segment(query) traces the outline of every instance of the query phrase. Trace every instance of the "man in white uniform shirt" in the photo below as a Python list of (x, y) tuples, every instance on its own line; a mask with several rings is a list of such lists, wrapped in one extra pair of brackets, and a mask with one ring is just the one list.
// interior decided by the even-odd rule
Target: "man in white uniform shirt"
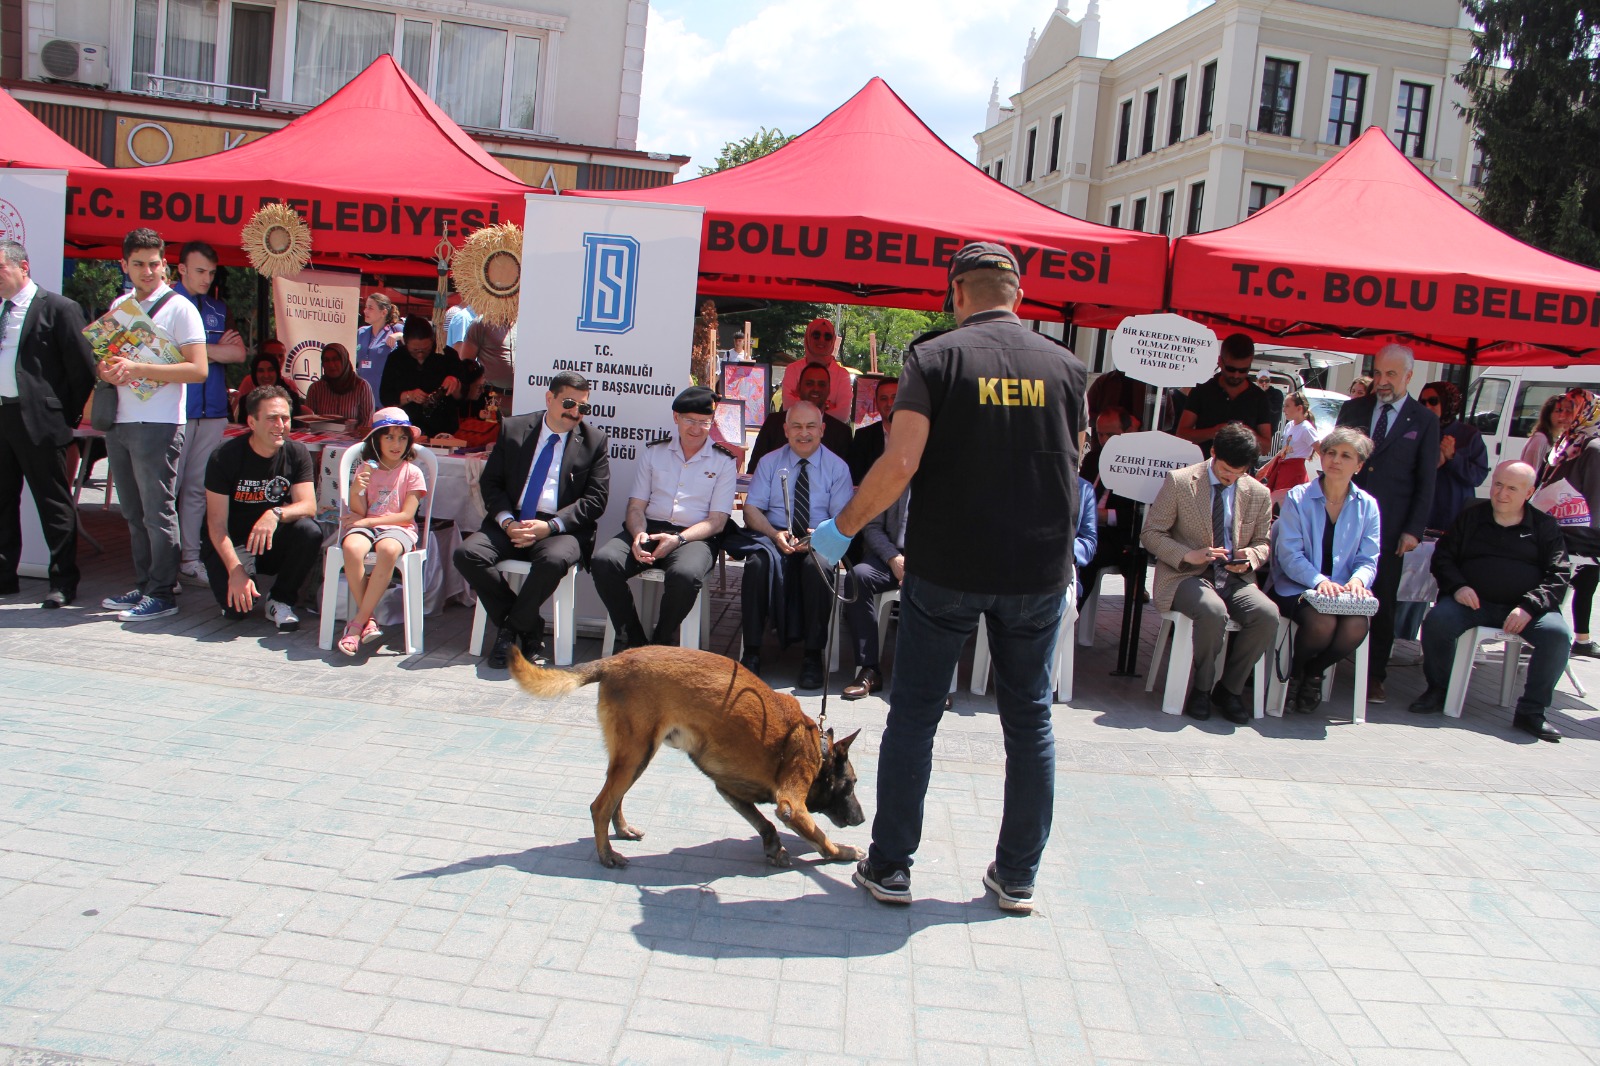
[[(168, 364), (135, 363), (120, 357), (107, 358), (99, 365), (100, 378), (118, 386), (116, 425), (105, 435), (110, 471), (128, 528), (136, 588), (101, 602), (124, 622), (141, 622), (170, 616), (178, 611), (173, 596), (180, 559), (180, 537), (175, 503), (178, 465), (186, 416), (186, 385), (201, 385), (207, 378), (206, 335), (201, 314), (192, 302), (177, 295), (167, 283), (163, 238), (149, 228), (130, 231), (123, 241), (123, 268), (132, 283), (134, 298), (158, 328), (178, 347), (182, 360)], [(144, 399), (130, 385), (142, 381), (155, 387)]]
[[(609, 614), (620, 642), (634, 647), (649, 643), (677, 645), (679, 627), (693, 606), (717, 554), (708, 541), (721, 533), (734, 506), (738, 464), (731, 450), (710, 440), (716, 397), (709, 388), (693, 386), (680, 392), (671, 405), (677, 434), (648, 445), (641, 456), (621, 533), (595, 551), (591, 569), (595, 587)], [(626, 581), (651, 566), (664, 571), (664, 588), (653, 638), (646, 635)]]

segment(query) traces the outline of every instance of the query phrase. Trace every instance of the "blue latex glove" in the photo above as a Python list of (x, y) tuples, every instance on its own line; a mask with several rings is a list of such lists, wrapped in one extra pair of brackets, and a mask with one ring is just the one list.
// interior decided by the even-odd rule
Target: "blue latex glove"
[(836, 566), (846, 553), (853, 538), (842, 533), (837, 527), (833, 519), (828, 519), (812, 531), (810, 538), (810, 546), (813, 552), (821, 558), (829, 568)]

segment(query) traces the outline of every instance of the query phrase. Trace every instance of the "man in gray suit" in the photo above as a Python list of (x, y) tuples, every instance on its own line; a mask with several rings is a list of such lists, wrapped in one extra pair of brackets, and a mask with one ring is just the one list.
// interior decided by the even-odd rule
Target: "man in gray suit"
[(1372, 439), (1374, 446), (1371, 457), (1354, 479), (1355, 484), (1377, 498), (1381, 520), (1380, 561), (1372, 590), (1379, 600), (1379, 610), (1372, 620), (1369, 639), (1368, 703), (1386, 703), (1386, 675), (1394, 638), (1397, 595), (1405, 556), (1421, 542), (1431, 507), (1439, 460), (1440, 423), (1437, 416), (1407, 394), (1415, 362), (1411, 348), (1389, 343), (1374, 356), (1372, 390), (1366, 396), (1343, 403), (1336, 423), (1356, 427)]

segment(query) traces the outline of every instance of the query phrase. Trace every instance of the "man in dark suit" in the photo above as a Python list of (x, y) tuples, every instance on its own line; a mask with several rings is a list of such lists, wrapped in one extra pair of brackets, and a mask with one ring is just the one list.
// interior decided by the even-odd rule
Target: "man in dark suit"
[(1372, 590), (1379, 599), (1379, 611), (1373, 618), (1370, 633), (1368, 702), (1386, 703), (1386, 674), (1393, 643), (1398, 589), (1406, 555), (1420, 544), (1430, 512), (1439, 457), (1440, 426), (1438, 417), (1407, 394), (1415, 360), (1411, 349), (1392, 343), (1381, 348), (1374, 358), (1372, 390), (1366, 396), (1343, 403), (1337, 424), (1354, 427), (1371, 436), (1374, 445), (1371, 457), (1353, 482), (1378, 500), (1381, 523), (1380, 562)]
[(56, 609), (74, 601), (80, 574), (76, 565), (77, 520), (65, 459), (65, 449), (71, 442), (94, 383), (94, 355), (82, 332), (86, 321), (76, 302), (37, 286), (30, 278), (28, 252), (20, 242), (0, 239), (0, 397), (0, 595), (19, 592), (17, 569), (23, 544), (19, 508), (24, 479), (32, 492), (50, 554), (49, 590), (41, 606)]
[[(810, 402), (823, 411), (829, 395), (830, 380), (825, 367), (808, 363), (795, 363), (790, 366), (788, 373), (800, 373), (799, 400), (785, 402)], [(783, 448), (787, 442), (784, 418), (767, 417), (750, 452), (746, 468), (753, 475), (762, 458), (769, 453)], [(841, 459), (847, 459), (851, 449), (852, 431), (849, 423), (824, 413), (822, 444)]]
[[(479, 481), (487, 514), (479, 532), (469, 535), (454, 555), (454, 564), (481, 599), (488, 617), (498, 625), (498, 635), (485, 661), (490, 668), (503, 669), (513, 641), (530, 661), (539, 655), (545, 629), (540, 610), (573, 565), (586, 563), (593, 548), (596, 525), (606, 507), (609, 489), (608, 439), (605, 433), (582, 423), (589, 410), (589, 382), (576, 372), (564, 371), (551, 378), (544, 412), (505, 419)], [(513, 591), (495, 565), (509, 558), (529, 562), (531, 571), (518, 591)]]
[(886, 423), (893, 409), (898, 390), (898, 378), (888, 377), (880, 380), (875, 388), (874, 397), (874, 406), (880, 417), (879, 421), (858, 428), (853, 435), (847, 459), (851, 470), (853, 483), (860, 484), (867, 472), (883, 453), (886, 439)]

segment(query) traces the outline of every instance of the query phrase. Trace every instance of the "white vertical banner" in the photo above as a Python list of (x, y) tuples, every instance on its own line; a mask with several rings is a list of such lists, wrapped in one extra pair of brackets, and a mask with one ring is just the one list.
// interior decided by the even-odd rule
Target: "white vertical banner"
[[(30, 278), (44, 289), (60, 292), (63, 272), (64, 222), (66, 203), (66, 170), (0, 169), (0, 238), (17, 240), (28, 249)], [(22, 548), (18, 569), (23, 576), (43, 578), (48, 576), (49, 555), (31, 493), (25, 486), (20, 509), (22, 536)]]
[(305, 396), (311, 384), (321, 377), (321, 353), (325, 346), (335, 342), (343, 344), (354, 360), (361, 311), (360, 279), (358, 274), (306, 269), (295, 275), (273, 277), (272, 286), (278, 339), (286, 345), (285, 365), (279, 371), (301, 397)]

